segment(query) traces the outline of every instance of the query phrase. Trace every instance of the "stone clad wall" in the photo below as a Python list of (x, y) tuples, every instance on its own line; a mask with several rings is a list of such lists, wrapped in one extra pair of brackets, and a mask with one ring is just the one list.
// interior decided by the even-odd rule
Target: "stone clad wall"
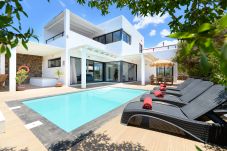
[[(28, 55), (22, 54), (17, 54), (17, 68), (18, 70), (19, 66), (23, 65), (27, 65), (30, 69), (29, 77), (26, 81), (25, 83), (29, 83), (30, 76), (31, 77), (42, 77), (42, 65), (43, 57), (41, 56)], [(10, 60), (6, 59), (6, 72), (8, 75), (9, 71), (9, 61)]]

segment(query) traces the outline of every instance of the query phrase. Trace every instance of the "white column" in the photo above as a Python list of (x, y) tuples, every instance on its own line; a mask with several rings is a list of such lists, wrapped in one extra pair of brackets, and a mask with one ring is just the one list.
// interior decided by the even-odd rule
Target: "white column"
[(144, 55), (145, 54), (141, 53), (141, 85), (145, 85), (145, 60)]
[(0, 74), (5, 74), (5, 54), (0, 54)]
[(64, 82), (66, 86), (70, 86), (70, 48), (69, 50), (70, 46), (68, 45), (70, 45), (69, 41), (70, 29), (70, 12), (67, 8), (65, 11), (64, 22), (64, 27), (65, 41), (65, 45), (64, 60)]
[(86, 50), (86, 49), (81, 48), (81, 88), (86, 88), (86, 60), (87, 54), (85, 53), (87, 53)]
[(9, 60), (9, 91), (14, 92), (12, 91), (16, 91), (16, 73), (17, 69), (16, 64), (16, 48), (12, 48), (14, 49), (11, 49), (11, 56)]

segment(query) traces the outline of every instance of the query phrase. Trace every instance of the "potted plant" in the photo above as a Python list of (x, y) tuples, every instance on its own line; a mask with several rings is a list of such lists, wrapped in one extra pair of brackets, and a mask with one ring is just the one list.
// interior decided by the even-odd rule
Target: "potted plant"
[(55, 73), (55, 75), (56, 75), (58, 80), (56, 84), (56, 87), (62, 87), (63, 85), (63, 84), (60, 80), (60, 78), (64, 75), (63, 72), (58, 69), (57, 69)]
[(28, 77), (28, 72), (27, 71), (23, 69), (19, 69), (16, 74), (16, 78), (17, 88), (16, 86), (17, 91), (21, 91), (25, 90), (25, 86), (22, 84)]

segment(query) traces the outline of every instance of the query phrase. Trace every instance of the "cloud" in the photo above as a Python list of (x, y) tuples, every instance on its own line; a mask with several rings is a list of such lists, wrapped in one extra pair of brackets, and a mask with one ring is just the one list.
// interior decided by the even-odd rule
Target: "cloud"
[(66, 7), (65, 3), (61, 0), (58, 1), (60, 5), (64, 8), (66, 8)]
[(166, 29), (163, 29), (160, 33), (161, 37), (163, 37), (163, 38), (169, 35), (170, 33), (170, 31)]
[(163, 42), (164, 44), (164, 46), (173, 45), (178, 43), (178, 40), (171, 40), (173, 41), (167, 40), (165, 40), (160, 42), (154, 47), (159, 47), (163, 46)]
[(156, 30), (152, 29), (154, 30), (151, 30), (149, 34), (151, 37), (156, 35)]
[(163, 14), (165, 15), (160, 16), (160, 14), (158, 15), (150, 16), (152, 15), (144, 16), (140, 16), (142, 15), (136, 16), (134, 17), (133, 22), (135, 23), (134, 26), (137, 29), (141, 29), (149, 25), (149, 24), (153, 24), (156, 25), (164, 23), (165, 21), (169, 16), (168, 14)]

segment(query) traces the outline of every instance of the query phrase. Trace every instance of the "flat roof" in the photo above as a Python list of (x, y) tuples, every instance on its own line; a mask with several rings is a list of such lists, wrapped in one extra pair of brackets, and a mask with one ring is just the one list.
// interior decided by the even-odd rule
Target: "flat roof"
[(51, 45), (44, 44), (32, 42), (28, 42), (27, 44), (28, 48), (28, 50), (24, 48), (22, 44), (19, 44), (16, 49), (17, 53), (31, 55), (42, 56), (46, 56), (50, 55), (64, 51), (64, 48), (58, 47)]

